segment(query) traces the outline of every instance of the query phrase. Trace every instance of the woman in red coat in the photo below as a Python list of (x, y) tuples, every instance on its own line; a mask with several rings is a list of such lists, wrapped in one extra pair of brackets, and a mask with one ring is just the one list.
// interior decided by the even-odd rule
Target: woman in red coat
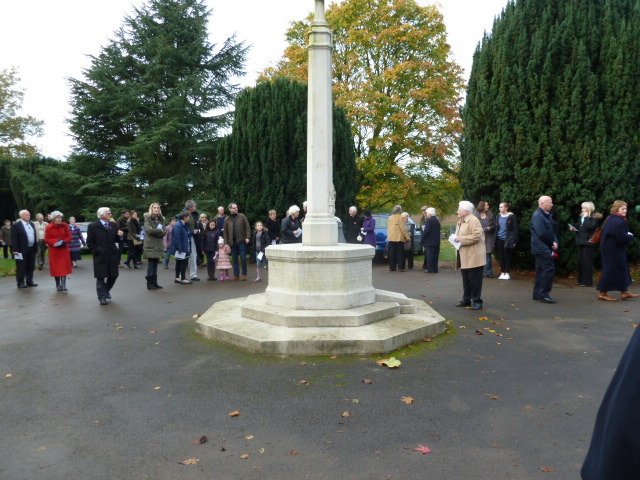
[(45, 241), (49, 248), (49, 257), (50, 275), (54, 277), (56, 282), (57, 291), (67, 292), (66, 281), (66, 277), (72, 273), (72, 269), (69, 246), (72, 239), (69, 227), (67, 223), (62, 222), (63, 214), (58, 211), (51, 212), (52, 221), (47, 227), (45, 233)]

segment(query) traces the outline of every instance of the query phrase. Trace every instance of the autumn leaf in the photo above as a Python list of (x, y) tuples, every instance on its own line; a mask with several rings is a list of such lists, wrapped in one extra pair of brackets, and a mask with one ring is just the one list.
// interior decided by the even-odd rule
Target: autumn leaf
[(244, 437), (248, 440), (250, 440), (254, 439), (254, 436), (253, 435), (248, 435)]
[(418, 444), (418, 448), (415, 448), (412, 450), (421, 452), (423, 454), (432, 453), (432, 451), (429, 447)]
[(408, 405), (413, 403), (414, 401), (415, 400), (411, 397), (409, 397), (403, 396), (401, 399), (402, 402)]
[(302, 385), (308, 385), (309, 383), (309, 381), (307, 380), (300, 380), (298, 383)]
[(197, 464), (200, 460), (197, 458), (190, 458), (178, 463), (184, 465), (193, 465)]
[(289, 454), (293, 455), (297, 455), (298, 453), (298, 451), (294, 450), (290, 450)]
[(481, 330), (477, 330), (474, 332), (478, 335), (484, 335), (484, 334)]
[(198, 318), (202, 316), (202, 314), (196, 314), (191, 318)]
[(203, 444), (207, 442), (208, 441), (208, 437), (206, 436), (202, 436), (197, 440), (193, 441), (192, 443), (197, 445), (198, 444)]
[(491, 394), (484, 394), (487, 396), (492, 400), (498, 400), (501, 398), (497, 395)]
[(556, 468), (544, 466), (539, 469), (543, 472), (554, 472)]
[(246, 453), (244, 455), (243, 453), (240, 457), (240, 459), (248, 459), (250, 455)]
[(389, 368), (395, 368), (400, 367), (402, 363), (394, 357), (390, 357), (389, 359), (378, 360), (376, 363), (381, 366), (385, 365)]
[(236, 410), (237, 411), (234, 411), (228, 414), (228, 415), (232, 417), (236, 417), (240, 415), (240, 412)]
[(478, 320), (481, 321), (488, 321), (489, 319), (490, 318), (485, 316), (483, 317), (479, 317)]
[(151, 334), (153, 334), (157, 333), (157, 330), (154, 330), (150, 331)]
[(366, 384), (372, 384), (373, 381), (370, 379), (367, 378), (363, 380), (363, 383)]
[(10, 378), (14, 375), (10, 374), (6, 374), (5, 376), (6, 378)]
[(159, 386), (158, 386), (154, 388), (154, 390), (158, 390), (162, 388)]
[(351, 415), (349, 411), (346, 411), (344, 412), (340, 415), (344, 418), (350, 417)]

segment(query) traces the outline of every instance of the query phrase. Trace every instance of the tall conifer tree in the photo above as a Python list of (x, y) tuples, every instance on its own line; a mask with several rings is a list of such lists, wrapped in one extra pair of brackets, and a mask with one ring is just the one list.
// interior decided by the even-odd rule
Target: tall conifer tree
[(622, 199), (633, 205), (640, 203), (640, 138), (640, 3), (636, 0), (511, 0), (495, 21), (491, 34), (485, 35), (476, 49), (463, 115), (465, 130), (461, 143), (461, 181), (465, 197), (475, 201), (485, 199), (496, 205), (500, 201), (509, 201), (520, 218), (522, 251), (528, 252), (528, 231), (530, 218), (539, 196), (546, 194), (553, 196), (562, 247), (561, 268), (574, 268), (575, 262), (573, 234), (568, 231), (567, 222), (575, 221), (582, 201), (593, 201), (599, 211), (606, 213), (615, 199)]

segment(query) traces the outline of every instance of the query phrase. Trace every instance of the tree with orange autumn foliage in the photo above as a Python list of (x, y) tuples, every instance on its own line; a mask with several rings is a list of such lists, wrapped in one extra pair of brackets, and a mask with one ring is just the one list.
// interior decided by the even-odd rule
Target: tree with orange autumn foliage
[[(383, 212), (398, 202), (408, 210), (427, 204), (447, 210), (460, 199), (460, 191), (457, 176), (457, 145), (462, 129), (459, 107), (464, 86), (461, 68), (451, 60), (442, 16), (435, 6), (421, 6), (414, 0), (344, 0), (341, 4), (333, 3), (327, 10), (327, 20), (334, 35), (333, 72), (335, 105), (344, 109), (352, 127), (360, 177), (359, 205)], [(304, 21), (293, 22), (286, 35), (289, 44), (281, 61), (263, 72), (259, 81), (269, 81), (281, 76), (307, 82), (308, 58), (306, 45), (312, 14)]]

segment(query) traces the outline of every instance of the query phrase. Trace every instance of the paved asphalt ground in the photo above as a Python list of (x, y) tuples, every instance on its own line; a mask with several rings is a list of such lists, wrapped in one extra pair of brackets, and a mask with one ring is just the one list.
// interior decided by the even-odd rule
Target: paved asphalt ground
[[(395, 370), (377, 365), (372, 357), (259, 357), (195, 336), (193, 315), (204, 312), (216, 301), (264, 291), (266, 284), (201, 282), (186, 286), (172, 284), (172, 270), (159, 270), (163, 291), (146, 291), (143, 270), (122, 269), (109, 306), (98, 305), (90, 261), (85, 259), (68, 282), (69, 294), (58, 293), (46, 270), (36, 273), (37, 288), (17, 290), (14, 278), (0, 278), (0, 480), (118, 479), (386, 479), (491, 480), (576, 479), (590, 439), (596, 411), (614, 369), (638, 321), (640, 301), (598, 302), (594, 289), (576, 287), (574, 279), (558, 279), (552, 294), (560, 300), (556, 306), (531, 301), (532, 279), (522, 275), (510, 281), (484, 279), (485, 310), (478, 312), (452, 307), (462, 293), (460, 273), (445, 267), (436, 276), (417, 271), (390, 274), (382, 264), (374, 267), (374, 286), (427, 301), (449, 321), (449, 334), (395, 353), (403, 365)], [(412, 450), (420, 444), (433, 449), (428, 455)], [(194, 444), (202, 435), (209, 437), (205, 444)], [(401, 397), (413, 397), (414, 403), (404, 404)], [(195, 457), (198, 464), (179, 464)]]

